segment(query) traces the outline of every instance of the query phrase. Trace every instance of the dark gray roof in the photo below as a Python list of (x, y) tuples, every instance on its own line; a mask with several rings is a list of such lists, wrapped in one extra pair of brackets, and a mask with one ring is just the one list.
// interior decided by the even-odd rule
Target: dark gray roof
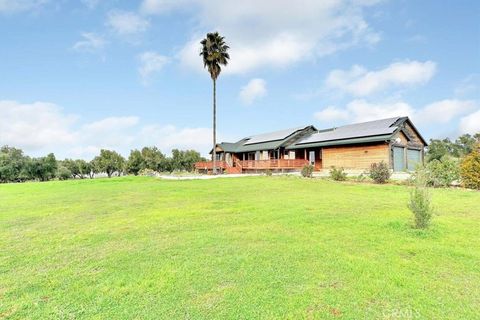
[(398, 127), (398, 123), (401, 118), (396, 116), (395, 118), (391, 118), (372, 121), (348, 125), (321, 131), (322, 132), (315, 133), (295, 143), (297, 145), (316, 143), (330, 141), (367, 137), (393, 134)]
[(269, 141), (261, 143), (251, 144), (240, 144), (237, 148), (235, 152), (250, 152), (264, 150), (274, 150), (279, 148), (283, 144), (284, 140), (277, 140), (275, 141)]
[(243, 144), (247, 145), (261, 143), (269, 141), (283, 140), (284, 139), (296, 132), (300, 130), (302, 130), (310, 126), (302, 126), (304, 127), (300, 127), (287, 129), (262, 134), (251, 136), (247, 138), (248, 140)]
[(303, 126), (301, 127), (294, 128), (268, 133), (246, 137), (234, 143), (223, 142), (217, 145), (226, 152), (231, 152), (235, 153), (244, 152), (250, 152), (264, 150), (274, 150), (291, 143), (291, 139), (296, 139), (300, 137), (300, 133), (317, 130), (314, 126)]
[(218, 148), (219, 147), (225, 151), (223, 152), (235, 152), (238, 146), (238, 143), (235, 143), (223, 142), (219, 144), (218, 143)]
[(408, 122), (415, 130), (426, 145), (427, 144), (407, 117), (395, 117), (378, 120), (342, 126), (318, 131), (312, 126), (306, 126), (283, 130), (247, 137), (240, 140), (235, 143), (230, 143), (222, 142), (219, 146), (226, 152), (232, 152), (236, 153), (257, 151), (262, 150), (274, 150), (284, 146), (287, 149), (296, 149), (308, 147), (316, 147), (338, 145), (366, 143), (390, 140), (402, 127), (403, 123)]
[(390, 134), (386, 135), (380, 135), (368, 137), (363, 137), (347, 139), (321, 142), (317, 142), (300, 144), (293, 144), (285, 148), (290, 150), (294, 149), (298, 149), (314, 147), (319, 147), (334, 146), (341, 145), (356, 144), (376, 142), (385, 141), (389, 140), (393, 136)]

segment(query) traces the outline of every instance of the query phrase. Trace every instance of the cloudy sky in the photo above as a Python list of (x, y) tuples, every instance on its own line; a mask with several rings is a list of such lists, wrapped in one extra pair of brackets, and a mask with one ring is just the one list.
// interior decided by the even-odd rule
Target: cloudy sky
[(354, 122), (394, 116), (409, 115), (427, 139), (480, 131), (480, 2), (459, 0), (436, 1), (316, 0), (150, 0), (136, 1), (106, 0), (0, 0), (0, 143), (23, 148), (28, 154), (39, 155), (54, 151), (58, 158), (71, 157), (90, 159), (102, 148), (113, 148), (127, 155), (130, 149), (154, 144), (167, 154), (173, 148), (194, 148), (206, 154), (211, 141), (211, 81), (198, 55), (200, 39), (209, 31), (217, 30), (224, 35), (231, 48), (231, 62), (221, 75), (218, 84), (218, 128), (220, 140), (233, 141), (246, 135), (308, 124), (323, 128)]

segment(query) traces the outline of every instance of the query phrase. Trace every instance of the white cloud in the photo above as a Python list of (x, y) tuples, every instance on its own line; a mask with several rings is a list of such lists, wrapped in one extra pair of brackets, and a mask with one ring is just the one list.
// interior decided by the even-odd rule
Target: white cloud
[(126, 116), (124, 117), (111, 117), (85, 124), (79, 128), (79, 137), (76, 143), (76, 147), (80, 148), (75, 150), (78, 154), (80, 150), (85, 154), (93, 150), (99, 150), (103, 148), (117, 150), (121, 152), (128, 150), (131, 145), (135, 144), (136, 138), (136, 127), (139, 123), (140, 119), (134, 116)]
[(71, 125), (75, 122), (76, 116), (69, 114), (65, 114), (61, 108), (54, 104), (43, 102), (37, 102), (29, 104), (23, 104), (13, 101), (8, 101), (4, 100), (0, 102), (0, 135), (0, 145), (6, 144), (23, 148), (30, 150), (37, 150), (52, 147), (57, 144), (67, 144), (76, 141), (76, 134), (70, 130)]
[(320, 121), (330, 122), (331, 121), (344, 121), (349, 119), (350, 115), (348, 111), (334, 106), (329, 106), (314, 114), (314, 118)]
[(139, 59), (141, 64), (138, 70), (144, 84), (147, 84), (152, 74), (159, 71), (169, 62), (169, 58), (152, 51), (148, 51), (139, 55)]
[(106, 132), (120, 131), (124, 129), (132, 127), (138, 124), (140, 118), (132, 116), (127, 117), (110, 117), (97, 121), (87, 124), (83, 126), (83, 130), (92, 134), (95, 135)]
[(380, 35), (373, 31), (365, 20), (362, 10), (367, 6), (372, 5), (377, 1), (360, 1), (338, 0), (325, 1), (309, 0), (294, 1), (262, 0), (264, 1), (246, 0), (241, 2), (230, 0), (185, 0), (179, 1), (145, 0), (141, 6), (143, 13), (162, 14), (174, 10), (183, 10), (192, 13), (197, 24), (195, 30), (199, 31), (184, 46), (178, 56), (183, 65), (200, 70), (202, 66), (199, 56), (199, 42), (207, 31), (218, 30), (226, 39), (231, 48), (230, 52), (232, 57), (229, 65), (225, 69), (226, 73), (243, 73), (264, 67), (287, 67), (295, 63), (308, 59), (313, 59), (342, 50), (355, 45), (372, 45), (379, 41)]
[(81, 35), (83, 39), (77, 42), (73, 45), (73, 49), (77, 51), (93, 53), (101, 50), (105, 47), (106, 43), (106, 42), (103, 37), (95, 33), (82, 33)]
[(181, 7), (182, 5), (190, 3), (192, 1), (186, 0), (144, 0), (141, 5), (140, 10), (142, 12), (146, 14), (161, 14), (169, 11), (173, 9)]
[(243, 87), (242, 88), (239, 94), (239, 97), (244, 104), (247, 105), (251, 105), (255, 100), (265, 96), (267, 94), (266, 81), (262, 79), (258, 78), (256, 78), (249, 81), (248, 84)]
[(436, 64), (431, 61), (422, 62), (416, 61), (406, 61), (393, 63), (383, 69), (374, 71), (369, 71), (364, 67), (356, 65), (349, 70), (334, 70), (329, 73), (326, 80), (326, 87), (339, 90), (357, 96), (367, 96), (393, 86), (400, 86), (419, 85), (424, 84), (432, 78), (436, 71)]
[[(307, 57), (310, 53), (312, 49), (312, 45), (298, 38), (294, 34), (285, 33), (277, 35), (273, 38), (257, 47), (239, 44), (231, 50), (230, 55), (234, 57), (224, 69), (224, 72), (228, 74), (240, 74), (265, 66), (284, 67), (297, 62)], [(183, 64), (194, 69), (202, 70), (203, 66), (199, 57), (199, 43), (202, 37), (198, 37), (188, 43), (180, 52), (180, 58)]]
[(408, 116), (412, 117), (414, 114), (414, 110), (411, 106), (404, 102), (381, 103), (379, 104), (370, 103), (364, 100), (354, 100), (347, 105), (347, 110), (353, 117), (353, 122), (361, 122), (374, 120), (384, 118), (399, 116)]
[(13, 101), (0, 101), (0, 146), (7, 145), (21, 148), (28, 154), (35, 156), (44, 155), (53, 151), (59, 159), (69, 157), (91, 159), (103, 148), (114, 149), (127, 157), (131, 149), (146, 146), (157, 146), (167, 153), (174, 148), (187, 149), (195, 149), (206, 155), (210, 149), (211, 139), (211, 128), (179, 128), (171, 125), (145, 124), (136, 116), (110, 117), (91, 122), (80, 124), (80, 118), (67, 112), (60, 107), (52, 103), (40, 102), (25, 104)]
[(49, 2), (49, 0), (0, 0), (0, 13), (13, 13), (38, 9)]
[(139, 34), (146, 31), (150, 27), (150, 22), (146, 19), (139, 15), (133, 12), (115, 10), (108, 13), (106, 25), (112, 29), (115, 33), (121, 36), (130, 36), (134, 35)]
[(430, 104), (426, 106), (417, 112), (416, 117), (418, 120), (424, 123), (429, 123), (446, 124), (454, 118), (460, 115), (463, 115), (475, 108), (476, 104), (474, 101), (467, 100), (445, 99), (446, 100), (437, 101)]
[(461, 134), (467, 133), (474, 134), (480, 132), (480, 109), (478, 109), (478, 110), (460, 119), (460, 126), (459, 130)]
[(155, 145), (164, 150), (170, 150), (174, 148), (187, 149), (193, 149), (200, 150), (206, 155), (211, 147), (212, 132), (212, 128), (178, 128), (173, 125), (160, 126), (158, 125), (149, 125), (142, 128), (139, 135), (139, 139), (142, 145)]
[[(434, 102), (417, 109), (406, 103), (401, 101), (378, 103), (374, 103), (368, 102), (362, 99), (356, 99), (347, 104), (345, 108), (330, 106), (314, 114), (315, 119), (326, 122), (332, 121), (347, 122), (361, 122), (385, 118), (400, 116), (408, 116), (415, 122), (422, 125), (430, 125), (449, 124), (460, 116), (465, 115), (479, 105), (475, 101), (448, 99)], [(468, 120), (464, 120), (469, 124)]]

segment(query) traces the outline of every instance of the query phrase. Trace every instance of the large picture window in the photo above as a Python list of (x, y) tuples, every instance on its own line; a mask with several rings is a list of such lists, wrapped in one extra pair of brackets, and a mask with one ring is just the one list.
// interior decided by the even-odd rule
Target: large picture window
[(403, 147), (394, 147), (393, 150), (393, 168), (395, 172), (398, 172), (405, 171), (406, 168), (405, 163), (405, 148)]

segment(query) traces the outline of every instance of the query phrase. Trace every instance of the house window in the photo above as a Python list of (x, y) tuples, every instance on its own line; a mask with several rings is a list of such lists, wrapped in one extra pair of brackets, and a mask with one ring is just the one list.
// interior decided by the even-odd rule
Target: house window
[(233, 164), (232, 157), (231, 153), (226, 153), (225, 156), (225, 160), (228, 164), (228, 165), (232, 166)]
[(393, 147), (393, 162), (394, 166), (393, 167), (395, 172), (399, 172), (404, 171), (406, 167), (405, 164), (405, 148), (401, 147)]
[(262, 160), (268, 160), (269, 158), (269, 152), (267, 151), (263, 151), (262, 154)]
[(313, 151), (309, 151), (309, 161), (310, 165), (315, 165), (315, 151), (311, 150)]
[(417, 165), (417, 164), (421, 163), (421, 151), (416, 149), (407, 149), (407, 169), (410, 171), (414, 171)]

